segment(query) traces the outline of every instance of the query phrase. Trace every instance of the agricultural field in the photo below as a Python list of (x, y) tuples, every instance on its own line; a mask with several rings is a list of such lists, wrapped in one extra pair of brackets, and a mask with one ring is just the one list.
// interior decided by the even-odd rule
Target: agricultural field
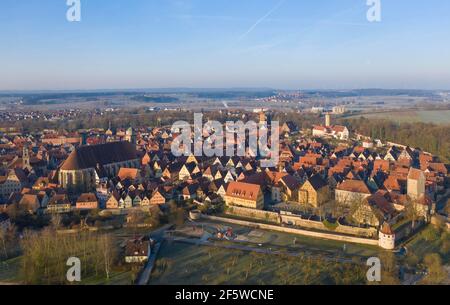
[(271, 248), (275, 249), (282, 248), (287, 248), (293, 251), (300, 251), (309, 254), (316, 255), (323, 254), (321, 255), (343, 256), (350, 258), (355, 256), (365, 258), (379, 255), (380, 249), (374, 246), (355, 244), (317, 238), (280, 232), (264, 230), (258, 230), (234, 224), (228, 224), (224, 225), (219, 222), (210, 222), (211, 224), (233, 228), (233, 232), (238, 236), (237, 239), (250, 245), (256, 245), (261, 244), (266, 248)]
[(384, 119), (388, 119), (400, 123), (405, 123), (418, 122), (440, 124), (450, 124), (450, 110), (421, 110), (417, 111), (411, 110), (404, 111), (381, 112), (377, 113), (366, 113), (358, 114), (349, 118), (358, 118), (362, 116), (366, 118)]
[(226, 285), (245, 284), (252, 285), (323, 284), (365, 284), (365, 273), (364, 266), (350, 263), (341, 263), (324, 261), (318, 256), (314, 258), (308, 257), (296, 257), (280, 255), (270, 255), (253, 253), (235, 250), (167, 242), (163, 245), (150, 280), (150, 285), (174, 285), (178, 284), (189, 285), (217, 285), (221, 284)]

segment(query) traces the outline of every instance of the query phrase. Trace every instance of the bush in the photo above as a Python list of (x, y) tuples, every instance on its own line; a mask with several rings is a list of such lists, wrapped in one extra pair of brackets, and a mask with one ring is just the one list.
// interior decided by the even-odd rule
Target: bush
[(340, 225), (336, 222), (337, 223), (332, 223), (327, 220), (324, 220), (323, 223), (326, 228), (330, 230), (335, 231), (339, 226)]

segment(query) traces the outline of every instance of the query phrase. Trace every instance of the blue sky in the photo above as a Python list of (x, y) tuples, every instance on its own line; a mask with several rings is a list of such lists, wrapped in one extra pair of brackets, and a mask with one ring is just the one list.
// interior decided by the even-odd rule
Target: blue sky
[(0, 90), (157, 88), (180, 87), (268, 87), (284, 89), (328, 88), (333, 89), (358, 88), (417, 88), (450, 89), (450, 0), (382, 0), (382, 22), (370, 24), (366, 18), (367, 6), (364, 0), (82, 0), (82, 22), (69, 23), (66, 19), (66, 0), (1, 0), (0, 5)]

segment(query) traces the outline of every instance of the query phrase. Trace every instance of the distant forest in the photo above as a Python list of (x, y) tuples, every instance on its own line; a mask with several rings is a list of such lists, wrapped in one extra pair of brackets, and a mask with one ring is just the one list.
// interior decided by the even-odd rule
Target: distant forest
[(416, 148), (417, 147), (440, 157), (442, 162), (450, 163), (450, 125), (439, 125), (424, 123), (396, 123), (389, 120), (379, 119), (369, 119), (362, 117), (358, 119), (349, 119), (342, 121), (353, 130), (365, 135), (380, 139), (398, 143)]
[(145, 103), (174, 103), (179, 102), (179, 98), (168, 96), (153, 96), (139, 95), (141, 96), (136, 96), (132, 97), (132, 100)]
[(199, 98), (206, 99), (228, 99), (251, 98), (266, 98), (278, 94), (274, 91), (270, 90), (268, 91), (220, 91), (214, 92), (216, 91), (206, 92), (200, 92), (193, 94)]

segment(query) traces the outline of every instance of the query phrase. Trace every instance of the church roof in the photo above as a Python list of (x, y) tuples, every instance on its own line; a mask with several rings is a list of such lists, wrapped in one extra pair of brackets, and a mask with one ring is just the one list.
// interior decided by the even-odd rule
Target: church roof
[(135, 146), (128, 142), (113, 142), (99, 145), (85, 146), (79, 147), (73, 151), (61, 166), (61, 170), (80, 170), (90, 168), (95, 168), (98, 164), (103, 165), (127, 161), (137, 159), (137, 154)]

